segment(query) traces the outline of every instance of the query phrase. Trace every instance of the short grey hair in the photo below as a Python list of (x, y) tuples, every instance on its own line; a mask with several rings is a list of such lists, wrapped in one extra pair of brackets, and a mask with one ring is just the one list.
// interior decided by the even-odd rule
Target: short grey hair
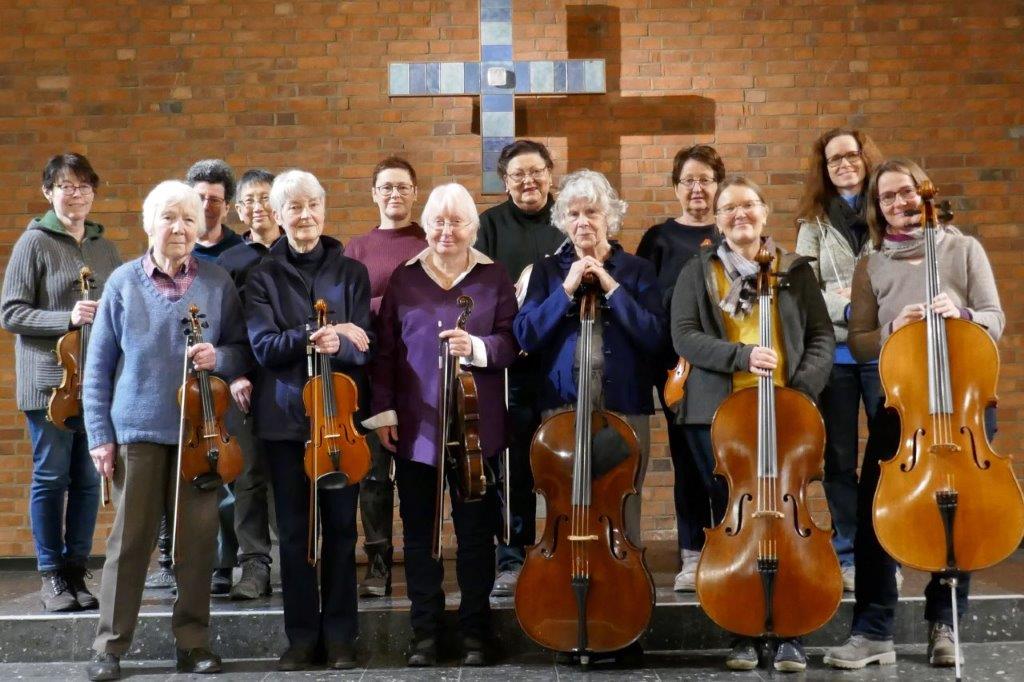
[(602, 173), (586, 169), (581, 169), (563, 177), (560, 186), (560, 190), (552, 210), (552, 222), (562, 233), (567, 233), (569, 206), (578, 200), (584, 200), (597, 207), (605, 215), (609, 236), (617, 235), (621, 227), (622, 219), (626, 212), (628, 204), (619, 198), (616, 192)]
[(229, 204), (234, 200), (236, 189), (236, 183), (232, 169), (226, 162), (220, 159), (205, 159), (196, 162), (187, 170), (185, 182), (192, 186), (200, 182), (205, 182), (209, 184), (221, 184), (225, 191), (225, 203)]
[(202, 200), (196, 190), (189, 185), (178, 180), (168, 180), (160, 183), (151, 190), (145, 199), (143, 205), (143, 227), (147, 235), (152, 235), (157, 218), (164, 208), (172, 204), (179, 204), (187, 211), (191, 212), (196, 219), (198, 230), (203, 231), (205, 224), (205, 217)]
[(270, 201), (272, 209), (278, 213), (282, 213), (285, 203), (289, 200), (300, 196), (321, 199), (325, 199), (325, 190), (316, 177), (311, 173), (297, 169), (292, 169), (284, 172), (275, 177), (270, 192)]
[(473, 198), (469, 191), (462, 185), (457, 183), (447, 183), (434, 188), (431, 192), (424, 206), (421, 216), (421, 224), (426, 230), (430, 227), (435, 219), (443, 213), (451, 213), (469, 221), (474, 231), (473, 244), (476, 240), (476, 236), (479, 226), (479, 215)]

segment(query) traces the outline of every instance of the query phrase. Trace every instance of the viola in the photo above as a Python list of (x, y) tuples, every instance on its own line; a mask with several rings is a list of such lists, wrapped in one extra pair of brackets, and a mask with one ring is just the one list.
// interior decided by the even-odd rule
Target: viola
[[(305, 447), (304, 464), (305, 472), (310, 481), (309, 562), (315, 565), (319, 559), (319, 525), (318, 498), (320, 490), (337, 490), (359, 482), (369, 471), (372, 457), (365, 437), (356, 430), (353, 415), (358, 409), (358, 389), (354, 381), (344, 373), (332, 371), (329, 356), (315, 352), (312, 344), (307, 344), (307, 363), (309, 378), (303, 389), (302, 398), (310, 424), (310, 438)], [(322, 298), (314, 304), (318, 329), (328, 326), (328, 306)]]
[[(53, 389), (48, 403), (47, 416), (48, 420), (60, 429), (69, 430), (66, 420), (82, 415), (81, 397), (82, 377), (91, 324), (85, 323), (61, 336), (57, 342), (55, 352), (57, 360), (63, 371), (61, 384)], [(80, 300), (88, 302), (93, 283), (92, 272), (89, 267), (84, 266), (80, 269), (77, 287), (80, 293)]]
[(592, 276), (585, 278), (580, 306), (581, 331), (579, 339), (580, 368), (575, 409), (560, 410), (545, 420), (536, 433), (531, 444), (531, 459), (536, 491), (545, 497), (548, 517), (542, 537), (528, 552), (515, 591), (515, 611), (522, 629), (533, 641), (551, 650), (574, 653), (585, 666), (593, 653), (617, 651), (637, 640), (647, 627), (654, 607), (654, 588), (643, 552), (626, 537), (623, 514), (626, 497), (638, 493), (635, 485), (640, 462), (640, 447), (633, 429), (625, 420), (609, 411), (594, 409), (591, 357), (599, 287)]
[(686, 359), (679, 357), (676, 366), (672, 369), (667, 371), (667, 376), (665, 384), (663, 388), (663, 397), (665, 405), (670, 411), (674, 412), (681, 407), (685, 398), (685, 393), (686, 389), (685, 385), (690, 373), (691, 365)]
[[(880, 352), (879, 371), (888, 406), (898, 411), (900, 422), (900, 444), (894, 458), (880, 463), (880, 478), (874, 499), (873, 524), (880, 544), (895, 560), (923, 571), (946, 573), (946, 583), (955, 591), (958, 573), (990, 567), (1006, 558), (1019, 546), (1024, 533), (1024, 497), (1013, 470), (1012, 458), (994, 452), (984, 430), (984, 408), (995, 404), (1000, 355), (994, 341), (980, 325), (964, 319), (944, 319), (928, 305), (924, 320), (912, 322), (890, 334)], [(941, 292), (937, 264), (935, 187), (924, 181), (918, 191), (923, 203), (925, 293), (929, 303)], [(959, 649), (955, 593), (953, 597), (954, 640)], [(959, 650), (956, 656), (957, 678), (959, 674)]]
[[(475, 381), (471, 372), (463, 368), (458, 360), (450, 354), (448, 339), (441, 340), (439, 362), (441, 369), (441, 379), (439, 387), (439, 408), (437, 474), (435, 516), (433, 535), (433, 559), (440, 559), (442, 547), (443, 499), (446, 480), (452, 479), (455, 493), (465, 502), (480, 501), (486, 493), (487, 481), (479, 430), (479, 398)], [(461, 312), (456, 322), (456, 329), (464, 330), (474, 305), (471, 297), (463, 295), (456, 300)]]
[[(702, 608), (715, 623), (730, 632), (745, 636), (793, 638), (812, 632), (826, 623), (837, 610), (843, 590), (840, 566), (828, 532), (815, 526), (806, 504), (806, 485), (823, 475), (825, 432), (823, 420), (813, 401), (795, 389), (775, 386), (771, 376), (759, 376), (758, 386), (737, 390), (724, 400), (716, 412), (710, 430), (716, 458), (715, 473), (727, 478), (730, 496), (722, 522), (706, 532), (706, 541), (697, 570), (696, 589)], [(772, 254), (763, 246), (759, 253), (758, 298), (760, 346), (772, 347)], [(751, 416), (757, 414), (756, 429), (752, 427)]]

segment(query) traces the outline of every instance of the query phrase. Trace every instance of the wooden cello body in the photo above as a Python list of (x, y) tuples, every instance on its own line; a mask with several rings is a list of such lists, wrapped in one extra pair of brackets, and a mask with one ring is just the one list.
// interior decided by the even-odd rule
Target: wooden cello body
[[(1008, 557), (1019, 545), (1024, 534), (1024, 498), (1014, 473), (1012, 458), (994, 453), (984, 430), (984, 408), (995, 403), (999, 366), (998, 349), (989, 334), (978, 324), (960, 319), (945, 319), (929, 309), (924, 320), (913, 322), (892, 333), (881, 350), (878, 366), (888, 405), (899, 413), (901, 431), (898, 451), (892, 459), (880, 463), (880, 478), (873, 503), (873, 524), (881, 546), (897, 561), (925, 571), (972, 571), (991, 566)], [(940, 292), (935, 247), (934, 187), (924, 182), (918, 192), (924, 200), (926, 293), (928, 302)]]
[[(828, 532), (814, 525), (806, 504), (806, 485), (822, 477), (825, 434), (823, 419), (813, 401), (795, 389), (774, 386), (772, 377), (760, 376), (758, 386), (737, 390), (722, 402), (713, 419), (710, 433), (717, 461), (715, 473), (727, 478), (730, 498), (721, 524), (706, 531), (706, 541), (697, 570), (696, 589), (702, 608), (713, 621), (730, 632), (749, 637), (797, 637), (817, 630), (831, 618), (839, 606), (843, 590), (840, 566)], [(772, 315), (770, 273), (772, 255), (763, 247), (757, 259), (762, 268), (758, 279), (761, 346), (771, 347)]]
[[(627, 496), (637, 493), (636, 478), (640, 462), (640, 449), (631, 425), (615, 414), (592, 408), (590, 357), (597, 293), (585, 292), (581, 306), (580, 365), (577, 410), (562, 410), (547, 418), (535, 434), (530, 451), (536, 491), (544, 496), (547, 507), (547, 522), (538, 543), (529, 549), (519, 577), (515, 595), (515, 611), (522, 628), (531, 639), (549, 649), (577, 654), (585, 665), (592, 653), (617, 651), (636, 641), (647, 627), (653, 610), (654, 588), (642, 551), (625, 536), (624, 507)], [(593, 457), (603, 446), (616, 451), (610, 466), (603, 466)]]

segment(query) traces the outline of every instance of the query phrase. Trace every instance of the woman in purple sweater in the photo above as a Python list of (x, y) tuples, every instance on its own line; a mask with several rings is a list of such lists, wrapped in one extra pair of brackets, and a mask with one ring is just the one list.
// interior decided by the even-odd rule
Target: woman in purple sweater
[[(363, 425), (375, 429), (383, 446), (396, 454), (396, 477), (404, 534), (405, 562), (414, 634), (408, 657), (409, 666), (430, 666), (436, 662), (437, 641), (444, 604), (442, 564), (430, 556), (435, 505), (440, 339), (448, 339), (450, 351), (475, 377), (481, 405), (480, 426), (481, 445), (489, 467), (506, 443), (506, 412), (503, 393), (503, 370), (515, 359), (518, 349), (511, 330), (517, 308), (513, 285), (504, 267), (472, 248), (480, 222), (471, 194), (458, 183), (436, 187), (426, 202), (421, 223), (426, 230), (427, 248), (395, 271), (385, 292), (378, 319), (379, 344), (372, 365), (372, 416)], [(452, 514), (458, 545), (456, 568), (462, 598), (458, 614), (464, 665), (484, 665), (484, 646), (490, 634), (489, 594), (494, 583), (496, 494), (490, 485), (482, 501), (469, 503), (452, 496)], [(475, 306), (464, 331), (453, 328), (460, 311), (455, 301), (463, 294), (472, 298)]]

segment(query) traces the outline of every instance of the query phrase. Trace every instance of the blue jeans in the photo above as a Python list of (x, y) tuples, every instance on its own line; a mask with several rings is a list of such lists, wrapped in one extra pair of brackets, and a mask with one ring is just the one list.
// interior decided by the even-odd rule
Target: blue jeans
[(84, 565), (90, 553), (100, 498), (100, 479), (90, 459), (86, 436), (79, 418), (70, 421), (73, 431), (60, 430), (46, 419), (46, 409), (25, 411), (33, 452), (33, 471), (30, 492), (30, 515), (39, 571), (59, 570), (66, 564)]

